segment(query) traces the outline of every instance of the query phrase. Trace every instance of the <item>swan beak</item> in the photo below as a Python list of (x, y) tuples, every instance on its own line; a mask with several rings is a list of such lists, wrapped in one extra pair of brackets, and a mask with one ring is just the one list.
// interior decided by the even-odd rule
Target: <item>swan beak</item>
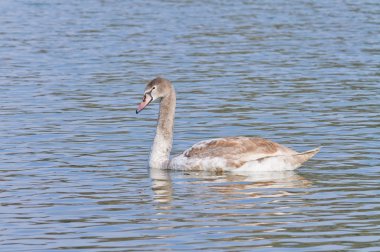
[(153, 97), (151, 95), (147, 94), (145, 94), (143, 98), (143, 100), (138, 106), (136, 110), (136, 114), (137, 114), (145, 108), (145, 107), (149, 105), (149, 104), (153, 99)]

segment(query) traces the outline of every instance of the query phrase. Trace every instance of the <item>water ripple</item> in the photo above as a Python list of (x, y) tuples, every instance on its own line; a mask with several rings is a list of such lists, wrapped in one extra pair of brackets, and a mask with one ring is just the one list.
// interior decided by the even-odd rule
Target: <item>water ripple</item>
[[(200, 4), (196, 1), (63, 1), (1, 1), (0, 52), (0, 143), (0, 182), (1, 219), (0, 240), (2, 251), (76, 251), (80, 250), (103, 251), (199, 250), (220, 251), (344, 251), (377, 251), (380, 246), (379, 187), (380, 172), (379, 151), (380, 120), (379, 3), (371, 0), (338, 2), (328, 1), (309, 2), (302, 0), (291, 2), (210, 1)], [(134, 112), (146, 83), (158, 74), (167, 77), (175, 84), (178, 99), (173, 152), (179, 153), (192, 144), (205, 138), (238, 135), (266, 137), (301, 151), (323, 145), (319, 155), (297, 171), (272, 174), (239, 175), (148, 171), (147, 162), (159, 105), (154, 104), (137, 117)]]

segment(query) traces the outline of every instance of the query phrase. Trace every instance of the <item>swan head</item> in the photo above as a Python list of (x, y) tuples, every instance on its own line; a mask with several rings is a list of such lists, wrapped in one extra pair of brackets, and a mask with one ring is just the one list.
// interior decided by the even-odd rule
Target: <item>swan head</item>
[(169, 95), (171, 91), (172, 87), (172, 86), (169, 80), (159, 77), (157, 77), (149, 82), (145, 88), (144, 95), (142, 101), (138, 106), (136, 110), (136, 114), (143, 110), (146, 107), (152, 102), (158, 99), (161, 99)]

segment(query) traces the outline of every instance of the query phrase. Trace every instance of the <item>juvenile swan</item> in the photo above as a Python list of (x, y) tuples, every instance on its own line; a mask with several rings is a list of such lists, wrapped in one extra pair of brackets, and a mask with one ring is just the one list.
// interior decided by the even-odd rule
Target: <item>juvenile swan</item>
[(230, 171), (243, 172), (293, 170), (299, 167), (318, 152), (319, 148), (300, 153), (277, 143), (262, 138), (250, 137), (235, 137), (217, 138), (199, 142), (179, 155), (169, 160), (170, 153), (172, 148), (173, 130), (176, 101), (176, 94), (174, 88), (169, 80), (158, 77), (149, 82), (144, 91), (143, 101), (139, 104), (136, 113), (139, 113), (153, 101), (158, 99), (160, 102), (160, 108), (155, 138), (152, 146), (149, 163), (150, 167), (154, 169), (193, 170), (216, 171)]

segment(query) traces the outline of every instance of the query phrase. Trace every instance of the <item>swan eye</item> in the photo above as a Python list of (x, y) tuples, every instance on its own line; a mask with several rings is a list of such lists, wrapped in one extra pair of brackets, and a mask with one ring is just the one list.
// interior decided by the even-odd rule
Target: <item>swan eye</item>
[(152, 89), (152, 90), (156, 89), (155, 85)]

